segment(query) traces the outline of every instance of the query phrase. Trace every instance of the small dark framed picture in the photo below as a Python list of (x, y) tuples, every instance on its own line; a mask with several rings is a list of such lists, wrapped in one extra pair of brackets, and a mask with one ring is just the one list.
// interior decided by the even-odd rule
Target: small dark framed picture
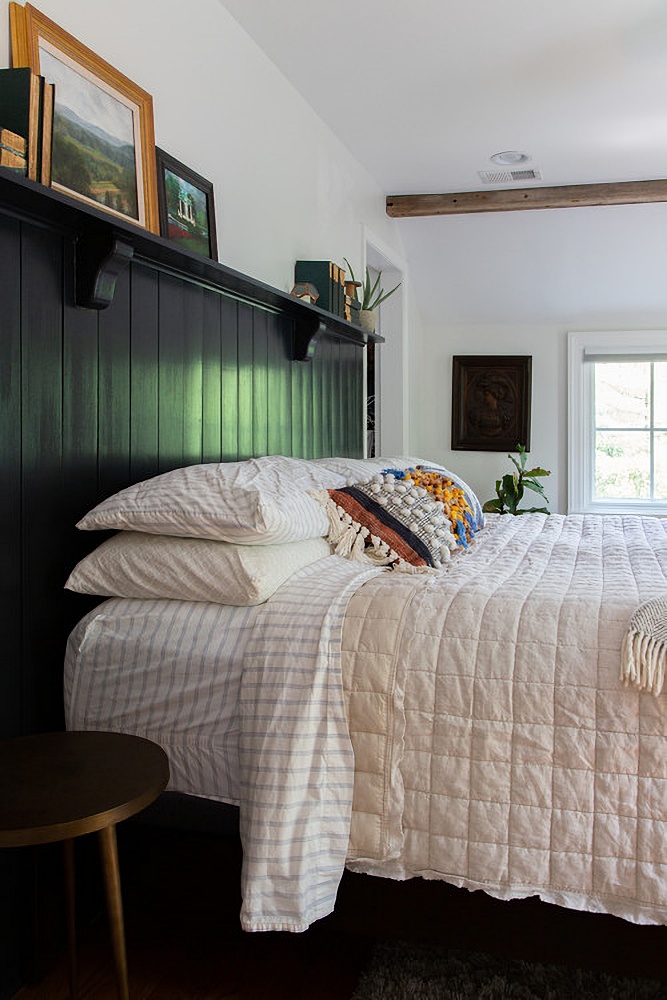
[(532, 356), (485, 356), (453, 356), (452, 412), (452, 435), (451, 446), (453, 450), (503, 451), (516, 451), (519, 444), (530, 451), (531, 390)]
[(177, 244), (183, 249), (217, 260), (217, 242), (213, 184), (162, 150), (156, 147), (158, 200), (160, 223), (160, 234)]

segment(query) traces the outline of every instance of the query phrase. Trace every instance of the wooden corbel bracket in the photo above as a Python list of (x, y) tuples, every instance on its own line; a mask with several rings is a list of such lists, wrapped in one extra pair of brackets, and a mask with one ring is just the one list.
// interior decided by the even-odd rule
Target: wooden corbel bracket
[(113, 300), (117, 280), (134, 256), (134, 247), (128, 242), (110, 233), (88, 233), (80, 237), (76, 246), (76, 305), (99, 310), (107, 308)]
[(318, 340), (322, 334), (326, 333), (327, 327), (325, 322), (317, 316), (301, 318), (295, 323), (293, 360), (305, 362), (312, 361)]

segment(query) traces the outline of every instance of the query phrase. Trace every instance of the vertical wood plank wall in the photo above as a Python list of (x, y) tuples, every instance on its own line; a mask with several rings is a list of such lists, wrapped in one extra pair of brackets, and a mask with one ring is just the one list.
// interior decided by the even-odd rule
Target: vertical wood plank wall
[[(75, 254), (72, 234), (0, 211), (0, 598), (2, 610), (2, 669), (0, 673), (0, 738), (62, 727), (62, 661), (66, 635), (92, 602), (62, 590), (70, 568), (103, 537), (75, 530), (75, 522), (100, 499), (134, 482), (185, 464), (238, 459), (272, 453), (308, 457), (363, 454), (363, 352), (358, 346), (323, 336), (311, 363), (292, 361), (292, 319), (139, 263), (132, 263), (119, 279), (112, 305), (99, 312), (74, 305)], [(7, 971), (9, 985), (0, 981), (0, 998), (11, 995), (17, 932), (5, 903), (0, 914), (0, 966)], [(5, 885), (11, 876), (4, 856), (0, 856), (0, 875)]]

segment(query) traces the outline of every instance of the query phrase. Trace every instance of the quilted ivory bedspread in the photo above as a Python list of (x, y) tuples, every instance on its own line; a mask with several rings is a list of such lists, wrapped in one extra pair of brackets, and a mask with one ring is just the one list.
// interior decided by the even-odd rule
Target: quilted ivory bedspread
[(375, 570), (333, 556), (298, 573), (264, 605), (245, 609), (190, 602), (110, 599), (83, 619), (71, 635), (65, 665), (65, 704), (68, 727), (120, 730), (156, 739), (169, 754), (172, 789), (241, 805), (245, 840), (243, 925), (248, 929), (298, 930), (331, 911), (345, 860), (350, 868), (400, 879), (418, 875), (486, 891), (501, 898), (535, 895), (569, 907), (608, 912), (634, 921), (667, 923), (667, 689), (659, 698), (623, 686), (619, 679), (621, 638), (637, 605), (667, 593), (667, 519), (524, 515), (491, 518), (468, 553), (461, 553), (439, 574), (411, 575)]
[(639, 604), (667, 592), (667, 522), (661, 519), (528, 515), (492, 517), (469, 554), (458, 555), (443, 574), (419, 576), (384, 574), (366, 583), (349, 602), (343, 634), (344, 681), (356, 768), (349, 868), (402, 879), (416, 875), (444, 880), (504, 898), (532, 895), (569, 907), (610, 913), (641, 923), (667, 923), (667, 699), (624, 687), (619, 678), (620, 646), (630, 616)]

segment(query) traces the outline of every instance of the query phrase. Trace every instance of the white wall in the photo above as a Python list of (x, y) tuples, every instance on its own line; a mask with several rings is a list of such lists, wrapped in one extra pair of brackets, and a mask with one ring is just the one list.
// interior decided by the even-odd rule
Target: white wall
[(458, 471), (484, 500), (494, 495), (495, 480), (513, 469), (505, 453), (451, 451), (451, 359), (454, 354), (531, 354), (533, 361), (531, 461), (553, 471), (545, 482), (552, 512), (567, 511), (567, 430), (566, 335), (569, 330), (664, 329), (667, 322), (667, 204), (502, 213), (423, 220), (423, 225), (410, 227), (411, 219), (401, 224), (424, 325), (423, 334), (413, 346), (414, 359), (411, 368), (411, 449)]
[[(283, 290), (292, 289), (294, 259), (348, 259), (361, 271), (366, 225), (400, 256), (404, 255), (396, 224), (385, 215), (384, 193), (217, 0), (201, 0), (188, 4), (178, 0), (50, 0), (38, 0), (38, 9), (154, 96), (156, 144), (214, 182), (220, 261)], [(0, 19), (0, 63), (11, 66), (7, 15)]]
[[(495, 480), (514, 469), (505, 452), (451, 451), (451, 405), (452, 355), (503, 354), (532, 355), (532, 406), (530, 462), (552, 471), (544, 482), (551, 512), (565, 511), (567, 487), (565, 472), (567, 467), (566, 380), (566, 335), (545, 325), (467, 326), (428, 328), (421, 343), (414, 371), (420, 382), (419, 390), (413, 386), (413, 450), (418, 454), (439, 462), (460, 475), (475, 491), (482, 502), (495, 496)], [(544, 505), (538, 496), (529, 494), (523, 506)]]

